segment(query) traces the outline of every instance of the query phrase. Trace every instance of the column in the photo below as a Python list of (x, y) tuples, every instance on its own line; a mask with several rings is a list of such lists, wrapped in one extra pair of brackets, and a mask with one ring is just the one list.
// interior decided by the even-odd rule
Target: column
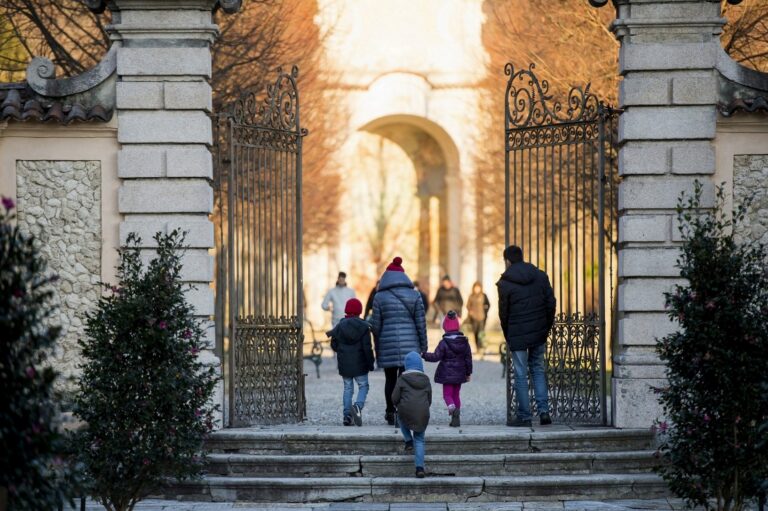
[(623, 79), (620, 89), (620, 106), (624, 109), (619, 122), (619, 172), (623, 179), (619, 187), (619, 268), (617, 344), (613, 356), (613, 383), (612, 388), (613, 424), (617, 427), (649, 427), (662, 413), (652, 387), (664, 385), (665, 369), (655, 351), (656, 339), (674, 331), (678, 326), (666, 317), (663, 293), (681, 281), (676, 266), (680, 239), (674, 210), (681, 192), (692, 192), (696, 178), (705, 184), (705, 206), (713, 201), (711, 177), (715, 169), (713, 140), (715, 136), (717, 80), (715, 70), (722, 21), (718, 0), (614, 0), (618, 16), (612, 27), (621, 44), (619, 67)]
[[(187, 296), (199, 317), (205, 321), (208, 349), (200, 355), (205, 361), (218, 364), (215, 350), (213, 277), (213, 257), (209, 252), (214, 246), (213, 225), (209, 218), (213, 205), (211, 182), (213, 167), (209, 147), (212, 143), (212, 123), (208, 115), (211, 111), (212, 93), (209, 82), (212, 66), (210, 48), (217, 34), (217, 27), (212, 21), (212, 10), (218, 3), (213, 0), (111, 0), (105, 4), (112, 11), (113, 19), (109, 32), (117, 51), (117, 68), (116, 101), (120, 149), (118, 155), (119, 211), (124, 217), (119, 229), (122, 244), (131, 231), (141, 235), (143, 248), (150, 252), (157, 246), (152, 238), (156, 232), (168, 233), (176, 228), (187, 231), (186, 244), (190, 247), (183, 259), (183, 279), (192, 286)], [(221, 2), (226, 10), (236, 10), (236, 2)], [(221, 384), (214, 399), (224, 405)], [(90, 2), (95, 9), (104, 8), (99, 2)]]

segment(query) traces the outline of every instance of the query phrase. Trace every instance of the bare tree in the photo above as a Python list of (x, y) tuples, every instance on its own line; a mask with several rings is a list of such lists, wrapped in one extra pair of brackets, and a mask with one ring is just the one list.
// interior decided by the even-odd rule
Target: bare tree
[[(213, 72), (211, 82), (214, 93), (214, 107), (216, 111), (224, 111), (232, 101), (245, 92), (262, 90), (275, 76), (275, 68), (297, 64), (300, 68), (299, 87), (301, 95), (302, 123), (311, 133), (304, 145), (304, 211), (304, 235), (307, 246), (321, 245), (334, 239), (338, 201), (338, 175), (330, 166), (330, 156), (337, 138), (333, 131), (340, 124), (328, 118), (321, 104), (322, 95), (332, 77), (321, 72), (320, 61), (323, 35), (313, 21), (318, 7), (315, 0), (249, 0), (238, 15), (230, 16), (220, 13), (215, 16), (221, 33), (213, 47)], [(110, 21), (109, 11), (99, 15), (93, 14), (81, 0), (0, 0), (0, 10), (3, 22), (0, 26), (0, 69), (9, 79), (23, 79), (23, 70), (32, 56), (45, 56), (53, 61), (60, 76), (74, 76), (92, 67), (105, 55), (110, 43), (106, 28)], [(219, 204), (216, 214), (222, 212)]]
[[(489, 54), (484, 105), (487, 135), (487, 145), (481, 155), (476, 176), (478, 215), (481, 219), (477, 235), (487, 244), (497, 246), (503, 244), (505, 215), (503, 194), (504, 186), (504, 130), (503, 125), (504, 97), (507, 78), (502, 71), (506, 62), (514, 63), (516, 71), (535, 62), (537, 77), (549, 82), (554, 99), (562, 100), (572, 85), (583, 86), (589, 83), (591, 91), (608, 104), (616, 105), (618, 98), (618, 42), (609, 28), (615, 14), (612, 9), (593, 9), (584, 0), (552, 0), (545, 2), (532, 2), (525, 0), (487, 0), (485, 4), (486, 22), (483, 32), (484, 45)], [(764, 0), (745, 0), (735, 7), (722, 0), (723, 12), (727, 19), (722, 38), (723, 47), (736, 61), (756, 69), (768, 70), (768, 3)]]
[(744, 0), (740, 5), (731, 5), (725, 0), (721, 0), (723, 16), (727, 19), (721, 38), (724, 50), (735, 60), (748, 67), (762, 71), (768, 71), (768, 3), (764, 0)]

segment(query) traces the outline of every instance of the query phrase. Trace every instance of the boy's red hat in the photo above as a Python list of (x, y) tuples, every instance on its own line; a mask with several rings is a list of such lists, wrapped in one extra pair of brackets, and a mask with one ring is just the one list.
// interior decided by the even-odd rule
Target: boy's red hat
[(357, 298), (352, 298), (347, 301), (345, 307), (345, 313), (348, 317), (361, 315), (363, 311), (363, 306), (361, 302)]

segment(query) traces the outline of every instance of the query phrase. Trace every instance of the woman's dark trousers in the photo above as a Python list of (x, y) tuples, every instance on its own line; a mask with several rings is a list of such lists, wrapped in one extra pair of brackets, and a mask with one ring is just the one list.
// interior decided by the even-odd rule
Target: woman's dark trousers
[(395, 407), (392, 401), (392, 393), (394, 390), (399, 375), (403, 373), (405, 367), (390, 367), (384, 368), (385, 376), (385, 388), (386, 410), (386, 414), (395, 413)]

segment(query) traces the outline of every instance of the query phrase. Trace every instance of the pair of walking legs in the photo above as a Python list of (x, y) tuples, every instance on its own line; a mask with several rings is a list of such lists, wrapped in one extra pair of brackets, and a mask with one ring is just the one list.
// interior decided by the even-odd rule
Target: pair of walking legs
[(461, 408), (461, 402), (460, 398), (461, 384), (443, 384), (443, 397), (446, 404), (450, 409), (452, 406), (456, 409)]
[(364, 406), (369, 388), (368, 375), (366, 374), (361, 376), (351, 377), (343, 377), (344, 390), (343, 391), (343, 411), (344, 417), (350, 416), (352, 412), (353, 397), (354, 391), (354, 383), (357, 383), (358, 389), (357, 399), (354, 401), (361, 411)]
[(406, 444), (412, 441), (414, 450), (414, 461), (416, 468), (424, 468), (425, 452), (425, 431), (420, 432), (412, 431), (405, 424), (401, 423), (400, 429)]
[(512, 360), (514, 368), (514, 381), (517, 403), (517, 419), (524, 421), (530, 421), (532, 417), (529, 394), (528, 375), (530, 371), (538, 415), (549, 413), (548, 396), (545, 361), (546, 343), (535, 347), (518, 351), (512, 351)]

